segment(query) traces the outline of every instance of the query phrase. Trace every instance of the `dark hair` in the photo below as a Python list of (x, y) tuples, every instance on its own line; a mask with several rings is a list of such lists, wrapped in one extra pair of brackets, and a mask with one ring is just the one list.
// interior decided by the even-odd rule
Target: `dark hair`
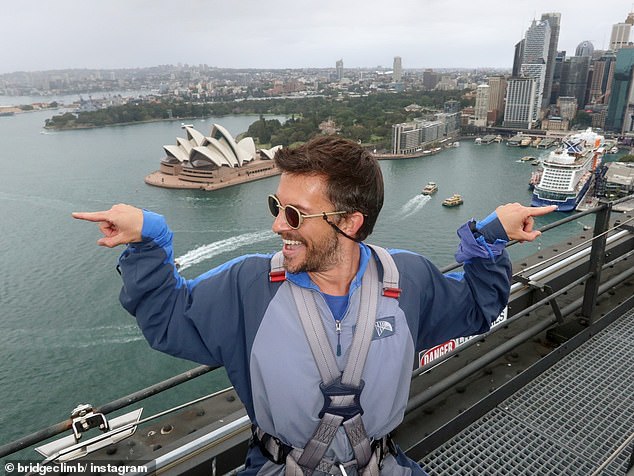
[(285, 147), (277, 151), (274, 160), (278, 168), (284, 173), (303, 175), (321, 175), (326, 177), (328, 198), (337, 210), (352, 212), (358, 211), (364, 215), (364, 222), (356, 234), (356, 238), (361, 241), (371, 234), (383, 204), (384, 188), (381, 170), (377, 160), (372, 154), (355, 142), (336, 136), (319, 136), (300, 146), (292, 149)]

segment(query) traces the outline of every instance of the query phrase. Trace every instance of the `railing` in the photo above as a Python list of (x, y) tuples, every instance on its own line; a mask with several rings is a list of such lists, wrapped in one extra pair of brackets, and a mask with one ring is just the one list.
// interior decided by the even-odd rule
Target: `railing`
[[(609, 203), (604, 203), (597, 207), (570, 216), (540, 228), (542, 233), (590, 214), (596, 214), (593, 237), (562, 253), (540, 262), (539, 267), (550, 261), (558, 262), (527, 277), (527, 272), (535, 269), (537, 265), (525, 268), (513, 276), (516, 282), (511, 289), (512, 293), (528, 287), (540, 287), (539, 281), (547, 274), (555, 272), (567, 265), (572, 261), (582, 259), (589, 254), (589, 267), (587, 272), (556, 291), (552, 291), (542, 298), (509, 317), (505, 322), (509, 324), (545, 304), (552, 304), (554, 312), (551, 318), (542, 321), (518, 334), (493, 350), (468, 364), (458, 371), (437, 382), (426, 390), (412, 398), (408, 403), (406, 413), (413, 411), (426, 403), (461, 380), (487, 365), (523, 342), (538, 334), (580, 308), (590, 324), (594, 321), (593, 310), (598, 296), (634, 274), (634, 266), (601, 284), (602, 270), (634, 255), (634, 250), (624, 253), (605, 264), (606, 247), (632, 233), (633, 217), (609, 229), (612, 206), (632, 198), (632, 196)], [(93, 411), (105, 415), (133, 404), (205, 374), (216, 369), (206, 366), (200, 366), (193, 369), (99, 407)], [(72, 420), (68, 419), (0, 447), (0, 458), (10, 455), (71, 429)], [(584, 297), (571, 303), (563, 309), (559, 309), (555, 299), (585, 281)], [(450, 358), (458, 351), (463, 351), (481, 339), (471, 339), (454, 351), (446, 354), (433, 362), (434, 367)], [(146, 422), (186, 406), (191, 402), (142, 420)], [(460, 267), (458, 262), (440, 269), (445, 273)], [(412, 379), (428, 369), (416, 369), (412, 374)], [(248, 427), (248, 421), (239, 421), (242, 426)], [(578, 248), (583, 248), (582, 252), (572, 253)], [(518, 241), (511, 241), (508, 246), (514, 245)], [(480, 337), (487, 337), (493, 330)], [(212, 397), (208, 396), (196, 401)]]

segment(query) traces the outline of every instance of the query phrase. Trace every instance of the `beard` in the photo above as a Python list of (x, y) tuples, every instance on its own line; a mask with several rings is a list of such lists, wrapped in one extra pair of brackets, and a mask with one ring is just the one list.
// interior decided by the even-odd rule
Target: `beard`
[(288, 272), (292, 273), (307, 272), (322, 272), (327, 270), (340, 261), (340, 246), (337, 234), (334, 230), (330, 230), (319, 241), (310, 241), (297, 237), (284, 237), (284, 238), (301, 241), (305, 248), (305, 254), (303, 260), (296, 262), (290, 261), (285, 258), (284, 262), (284, 266)]

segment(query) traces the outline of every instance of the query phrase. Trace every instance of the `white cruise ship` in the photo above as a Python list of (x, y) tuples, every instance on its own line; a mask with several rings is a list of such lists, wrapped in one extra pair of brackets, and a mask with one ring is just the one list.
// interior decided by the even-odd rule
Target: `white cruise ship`
[(539, 183), (535, 185), (530, 205), (535, 206), (558, 205), (559, 211), (573, 211), (591, 182), (593, 171), (600, 162), (604, 151), (604, 137), (589, 129), (569, 135), (565, 138), (557, 149), (549, 153), (542, 163), (543, 172)]

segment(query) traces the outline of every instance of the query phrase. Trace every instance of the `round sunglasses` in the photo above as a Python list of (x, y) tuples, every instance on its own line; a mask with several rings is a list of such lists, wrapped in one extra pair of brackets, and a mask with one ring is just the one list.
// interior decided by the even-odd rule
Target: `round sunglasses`
[(284, 217), (288, 226), (293, 229), (297, 229), (301, 226), (304, 219), (310, 218), (321, 217), (325, 219), (329, 216), (339, 215), (348, 213), (346, 211), (324, 212), (317, 214), (303, 214), (295, 207), (291, 205), (282, 206), (280, 203), (278, 198), (274, 195), (268, 195), (268, 202), (269, 210), (274, 217), (278, 217), (280, 209), (284, 211)]

